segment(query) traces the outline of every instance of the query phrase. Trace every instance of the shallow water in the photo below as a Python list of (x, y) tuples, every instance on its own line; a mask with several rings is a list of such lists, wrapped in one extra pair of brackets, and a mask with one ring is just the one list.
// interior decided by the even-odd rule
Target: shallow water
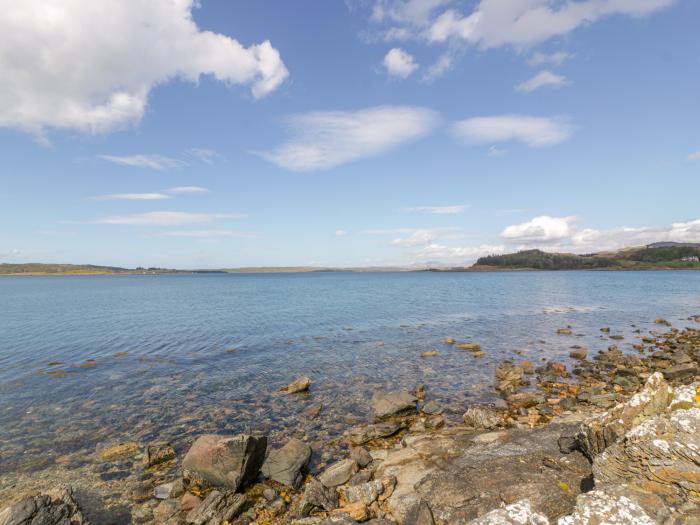
[[(262, 430), (279, 442), (291, 434), (326, 443), (350, 424), (367, 419), (367, 403), (375, 389), (411, 388), (424, 382), (430, 397), (446, 404), (449, 417), (458, 417), (470, 401), (498, 399), (492, 387), (494, 365), (503, 358), (567, 360), (570, 345), (584, 345), (593, 352), (614, 343), (627, 349), (638, 340), (634, 329), (653, 330), (655, 318), (664, 317), (678, 327), (691, 325), (688, 316), (700, 314), (700, 272), (658, 272), (425, 273), (204, 274), (194, 275), (0, 278), (0, 455), (3, 473), (36, 471), (50, 467), (66, 455), (94, 451), (97, 445), (126, 438), (142, 442), (168, 438), (180, 449), (197, 433)], [(276, 391), (303, 373), (313, 379), (311, 393), (284, 397)], [(446, 337), (480, 342), (486, 354), (481, 360), (441, 342)], [(310, 419), (302, 413), (316, 403), (324, 406), (318, 419)], [(598, 328), (608, 326), (626, 339), (612, 342)], [(572, 325), (575, 336), (556, 335), (556, 328)], [(435, 348), (439, 355), (420, 359), (419, 352)]]

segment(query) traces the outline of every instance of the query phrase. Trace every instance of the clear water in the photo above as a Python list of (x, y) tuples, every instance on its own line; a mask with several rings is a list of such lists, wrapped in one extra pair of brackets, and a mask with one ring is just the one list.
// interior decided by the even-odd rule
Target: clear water
[[(351, 424), (368, 418), (368, 401), (375, 389), (410, 388), (424, 383), (430, 397), (446, 404), (448, 416), (458, 416), (471, 401), (497, 399), (492, 387), (494, 366), (502, 359), (567, 359), (570, 345), (580, 344), (595, 352), (612, 344), (598, 328), (608, 326), (626, 339), (615, 343), (625, 348), (637, 342), (635, 329), (654, 330), (653, 320), (664, 316), (677, 327), (690, 326), (689, 316), (700, 314), (700, 272), (656, 272), (431, 273), (354, 273), (194, 275), (0, 278), (0, 453), (4, 473), (45, 469), (61, 455), (93, 450), (100, 443), (122, 439), (169, 439), (180, 447), (199, 432), (234, 432), (251, 429), (267, 431), (275, 442), (293, 434), (320, 441), (331, 440)], [(309, 395), (281, 396), (277, 390), (303, 373), (314, 381)], [(441, 342), (447, 336), (481, 343), (486, 355), (481, 360)], [(324, 406), (320, 416), (311, 420), (303, 412), (316, 403)], [(556, 329), (571, 324), (576, 336), (557, 336)], [(420, 352), (435, 349), (440, 353), (434, 358), (420, 358)], [(31, 452), (41, 450), (41, 461)]]

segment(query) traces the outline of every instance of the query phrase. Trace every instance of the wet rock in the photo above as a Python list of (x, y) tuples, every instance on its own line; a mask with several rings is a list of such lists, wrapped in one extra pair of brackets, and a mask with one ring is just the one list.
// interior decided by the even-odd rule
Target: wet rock
[(334, 488), (327, 488), (319, 480), (312, 479), (305, 487), (304, 493), (299, 504), (299, 514), (301, 518), (307, 516), (315, 509), (322, 509), (330, 512), (338, 506), (338, 494)]
[(458, 348), (462, 350), (475, 351), (480, 351), (482, 346), (478, 343), (474, 342), (465, 342), (457, 345), (457, 349)]
[(519, 365), (523, 370), (525, 374), (530, 375), (534, 374), (535, 372), (534, 364), (530, 361), (522, 361)]
[(423, 424), (426, 429), (431, 430), (435, 430), (441, 428), (445, 424), (445, 420), (443, 416), (439, 415), (434, 415), (428, 417), (424, 419)]
[(102, 460), (107, 461), (114, 461), (132, 457), (139, 451), (139, 447), (138, 443), (132, 442), (126, 442), (124, 443), (118, 443), (110, 445), (102, 449), (99, 453)]
[(197, 496), (190, 493), (185, 493), (180, 500), (180, 510), (184, 512), (188, 512), (200, 504), (202, 500)]
[(153, 510), (153, 516), (157, 523), (170, 524), (175, 520), (177, 520), (180, 510), (178, 503), (174, 500), (162, 500)]
[(580, 449), (591, 459), (621, 438), (625, 433), (645, 419), (662, 412), (666, 407), (669, 401), (670, 387), (661, 374), (656, 371), (647, 381), (642, 391), (632, 397), (628, 402), (617, 405), (601, 417), (595, 417), (582, 424), (576, 437)]
[(655, 320), (655, 323), (658, 324), (667, 326), (671, 326), (671, 323), (667, 321), (668, 320), (661, 318), (659, 318)]
[(372, 407), (375, 417), (380, 419), (389, 417), (409, 414), (416, 411), (416, 403), (419, 399), (406, 391), (400, 391), (381, 394), (374, 394), (372, 401)]
[(326, 487), (336, 487), (347, 483), (353, 475), (357, 472), (358, 468), (354, 460), (350, 459), (342, 460), (330, 466), (319, 476), (319, 481)]
[(578, 348), (570, 351), (569, 356), (574, 359), (583, 360), (585, 360), (587, 356), (587, 349), (583, 348)]
[(83, 513), (74, 497), (73, 489), (66, 485), (58, 485), (43, 495), (25, 497), (15, 504), (0, 512), (0, 525), (91, 525)]
[(498, 509), (493, 510), (481, 517), (470, 522), (470, 525), (549, 525), (550, 521), (547, 517), (533, 510), (528, 500), (522, 500)]
[(169, 443), (165, 442), (156, 442), (150, 444), (145, 447), (143, 459), (143, 463), (146, 468), (174, 459), (175, 459), (176, 455), (175, 451)]
[(432, 415), (436, 415), (441, 414), (443, 410), (439, 404), (434, 401), (430, 401), (425, 403), (421, 409), (424, 414)]
[[(444, 341), (444, 343), (449, 345), (453, 345), (457, 342), (456, 341), (453, 337), (446, 337)], [(700, 318), (700, 316), (697, 317)]]
[(155, 498), (160, 499), (178, 498), (183, 495), (184, 489), (182, 479), (178, 479), (178, 480), (168, 483), (157, 486), (154, 490), (154, 494)]
[(293, 382), (279, 390), (287, 394), (292, 394), (306, 391), (310, 388), (311, 380), (306, 376), (301, 376)]
[(196, 507), (191, 510), (187, 515), (185, 520), (188, 525), (222, 525), (233, 520), (240, 515), (247, 502), (246, 496), (242, 494), (237, 494), (231, 491), (221, 492), (214, 490)]
[(420, 353), (420, 357), (424, 358), (429, 357), (433, 357), (438, 355), (438, 351), (437, 350), (434, 350), (430, 351), (425, 351)]
[(312, 452), (311, 447), (305, 443), (297, 439), (291, 439), (282, 448), (273, 450), (270, 452), (261, 469), (263, 474), (270, 479), (293, 488), (297, 488), (301, 483), (303, 479), (303, 471), (309, 463)]
[(512, 394), (506, 397), (506, 402), (510, 408), (516, 410), (521, 409), (525, 409), (533, 407), (545, 401), (541, 395), (529, 392), (522, 392), (520, 393)]
[(471, 405), (463, 415), (463, 419), (466, 425), (478, 429), (483, 429), (490, 430), (504, 425), (504, 416), (503, 412), (494, 407), (485, 405)]
[(557, 334), (564, 335), (570, 335), (572, 334), (572, 330), (569, 328), (561, 328), (557, 329)]
[(307, 418), (312, 419), (313, 419), (317, 418), (320, 414), (322, 410), (322, 405), (318, 404), (317, 404), (309, 406), (307, 409), (304, 410), (304, 414)]
[(361, 470), (354, 474), (347, 484), (353, 486), (357, 486), (371, 481), (373, 476), (373, 472), (369, 470)]
[(508, 393), (513, 392), (516, 388), (522, 384), (524, 370), (518, 366), (509, 361), (502, 361), (496, 368), (495, 375), (498, 382), (496, 386), (497, 390), (503, 393)]
[(369, 453), (366, 448), (359, 446), (361, 447), (353, 447), (350, 452), (350, 456), (362, 469), (369, 465), (372, 461), (372, 457)]
[(203, 486), (224, 487), (236, 491), (255, 479), (264, 460), (267, 444), (267, 438), (243, 434), (231, 436), (209, 435), (199, 436), (183, 459), (183, 476), (189, 483)]
[(348, 434), (348, 439), (352, 445), (361, 445), (377, 439), (389, 437), (395, 434), (405, 427), (402, 423), (394, 421), (380, 423), (360, 426), (352, 428)]

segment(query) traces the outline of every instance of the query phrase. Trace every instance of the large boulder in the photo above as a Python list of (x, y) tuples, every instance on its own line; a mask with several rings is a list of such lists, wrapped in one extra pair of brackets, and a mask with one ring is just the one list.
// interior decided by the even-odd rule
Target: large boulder
[(397, 392), (391, 392), (382, 394), (378, 393), (373, 396), (372, 403), (372, 407), (375, 417), (380, 419), (395, 416), (404, 415), (416, 412), (416, 403), (418, 399), (407, 391), (399, 391)]
[(231, 436), (211, 435), (202, 435), (196, 440), (184, 458), (182, 465), (184, 479), (191, 484), (203, 486), (224, 487), (233, 491), (239, 490), (256, 478), (263, 463), (267, 446), (267, 438), (263, 436), (259, 437), (245, 434)]
[(284, 485), (294, 488), (298, 487), (303, 479), (303, 471), (309, 463), (312, 453), (311, 447), (305, 443), (297, 439), (290, 439), (283, 447), (271, 451), (268, 456), (262, 467), (262, 472), (266, 477)]
[(549, 519), (545, 516), (533, 510), (528, 500), (523, 500), (491, 511), (479, 518), (471, 522), (470, 525), (550, 525)]
[(579, 448), (591, 459), (614, 443), (633, 427), (645, 420), (663, 411), (669, 403), (671, 391), (670, 387), (661, 374), (657, 372), (650, 376), (642, 390), (636, 394), (628, 401), (617, 405), (603, 415), (592, 418), (582, 424), (577, 436)]
[(0, 525), (90, 525), (89, 521), (83, 514), (78, 504), (74, 498), (74, 494), (71, 487), (64, 485), (60, 485), (41, 495), (25, 497), (14, 505), (3, 510), (0, 514)]
[(604, 525), (608, 524), (621, 525), (657, 525), (659, 522), (651, 518), (639, 504), (624, 495), (612, 495), (598, 489), (578, 496), (576, 510), (570, 515), (560, 519), (557, 525)]

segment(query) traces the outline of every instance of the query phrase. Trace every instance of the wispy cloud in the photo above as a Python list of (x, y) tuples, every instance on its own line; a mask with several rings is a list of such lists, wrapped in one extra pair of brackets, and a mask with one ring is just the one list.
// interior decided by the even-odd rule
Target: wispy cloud
[(516, 86), (516, 91), (529, 93), (543, 87), (560, 88), (569, 84), (569, 80), (565, 77), (546, 70), (545, 70), (540, 72), (531, 78), (521, 83)]
[(334, 232), (335, 236), (341, 237), (344, 236), (347, 236), (349, 232), (346, 230), (342, 229), (338, 229)]
[(172, 196), (162, 193), (119, 193), (115, 194), (110, 194), (94, 196), (89, 199), (94, 200), (101, 201), (112, 200), (144, 200), (148, 201), (153, 200), (159, 200), (170, 199)]
[(219, 153), (210, 149), (202, 148), (190, 148), (186, 153), (186, 155), (196, 158), (198, 160), (207, 164), (214, 164), (218, 160), (224, 158)]
[(549, 65), (558, 66), (574, 57), (573, 54), (566, 52), (557, 52), (549, 54), (535, 51), (527, 61), (527, 64), (534, 67), (545, 65)]
[(121, 225), (171, 226), (176, 226), (194, 224), (210, 223), (221, 219), (242, 217), (243, 215), (214, 213), (196, 213), (182, 212), (163, 211), (159, 212), (149, 212), (140, 214), (136, 214), (105, 217), (96, 221), (98, 224)]
[(182, 194), (200, 194), (207, 193), (210, 191), (204, 187), (194, 186), (182, 186), (178, 187), (174, 187), (167, 190), (169, 193)]
[(452, 262), (456, 260), (464, 263), (471, 262), (476, 259), (483, 256), (503, 253), (506, 247), (502, 245), (496, 245), (484, 244), (476, 246), (451, 246), (435, 243), (422, 247), (414, 256), (420, 260), (431, 260), (448, 262)]
[(125, 166), (152, 169), (160, 171), (182, 167), (186, 165), (185, 161), (171, 157), (159, 155), (150, 155), (144, 154), (120, 156), (103, 154), (98, 156), (101, 159), (113, 163)]
[(424, 213), (440, 215), (458, 214), (463, 212), (467, 207), (467, 205), (451, 205), (447, 206), (424, 206), (404, 208), (401, 210), (408, 213)]
[(688, 156), (688, 160), (693, 161), (695, 161), (700, 160), (700, 150), (692, 153)]
[(407, 228), (392, 230), (375, 230), (371, 233), (384, 234), (396, 234), (403, 235), (390, 241), (390, 245), (398, 247), (407, 247), (407, 248), (426, 245), (431, 243), (439, 239), (456, 239), (464, 237), (459, 234), (459, 229), (455, 227), (445, 227), (443, 228)]
[(169, 231), (158, 234), (158, 236), (167, 237), (199, 238), (215, 238), (222, 237), (245, 238), (255, 237), (257, 234), (251, 232), (247, 232), (235, 230), (193, 230)]
[(287, 121), (293, 136), (288, 142), (270, 151), (260, 153), (261, 156), (283, 168), (301, 172), (332, 168), (355, 160), (379, 155), (404, 144), (417, 140), (432, 131), (437, 124), (438, 118), (434, 112), (426, 108), (403, 106), (381, 106), (355, 111), (312, 112), (291, 117)]
[(479, 144), (512, 141), (522, 142), (531, 147), (543, 147), (556, 145), (569, 139), (574, 131), (572, 127), (563, 116), (553, 118), (511, 114), (512, 115), (491, 116), (470, 118), (456, 123), (453, 128), (455, 136), (460, 140), (468, 143)]

